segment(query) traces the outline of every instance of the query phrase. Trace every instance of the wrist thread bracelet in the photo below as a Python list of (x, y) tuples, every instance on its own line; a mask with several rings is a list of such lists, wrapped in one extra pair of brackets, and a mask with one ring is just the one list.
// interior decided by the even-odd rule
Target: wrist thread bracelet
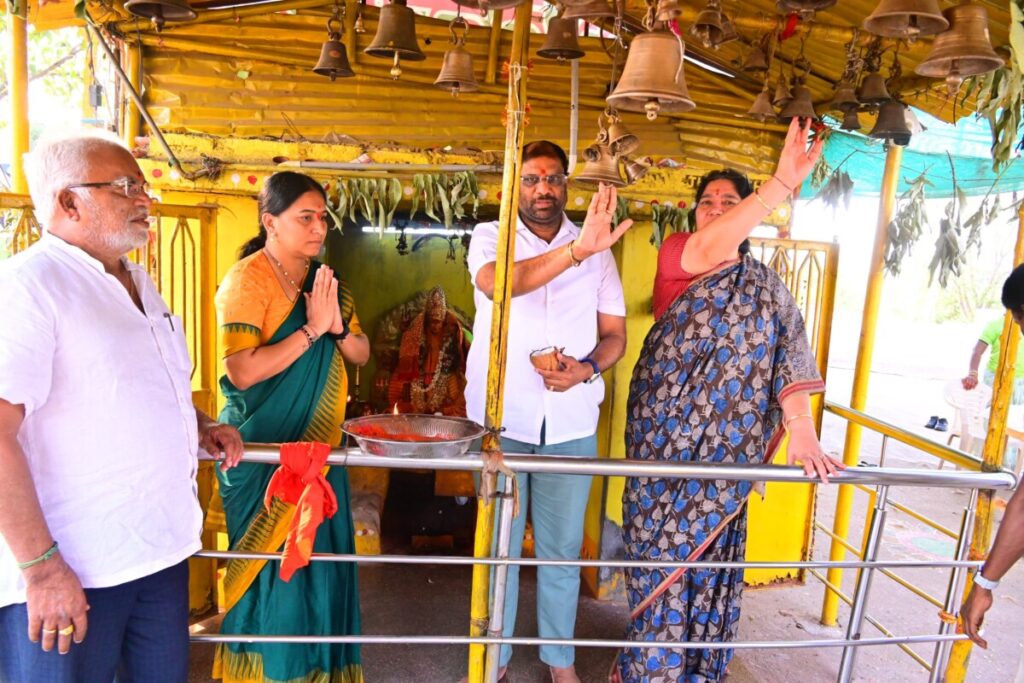
[(779, 178), (776, 174), (771, 177), (776, 180), (786, 188), (789, 192), (791, 194), (794, 192), (794, 188), (791, 187)]
[(23, 570), (29, 568), (46, 561), (54, 556), (59, 550), (59, 546), (57, 541), (54, 541), (52, 545), (41, 555), (31, 560), (17, 564), (18, 570)]
[(760, 194), (758, 190), (755, 190), (753, 193), (759, 203), (770, 213), (773, 211), (772, 207), (768, 204)]
[(570, 242), (568, 245), (568, 253), (571, 263), (573, 267), (578, 267), (582, 264), (582, 260), (578, 260), (574, 255), (573, 246), (574, 242)]
[(788, 432), (790, 423), (797, 419), (806, 418), (813, 420), (813, 416), (810, 414), (799, 414), (790, 417), (784, 420), (784, 427)]
[(312, 347), (315, 342), (317, 338), (308, 328), (305, 324), (299, 328), (306, 338), (307, 342), (307, 350)]

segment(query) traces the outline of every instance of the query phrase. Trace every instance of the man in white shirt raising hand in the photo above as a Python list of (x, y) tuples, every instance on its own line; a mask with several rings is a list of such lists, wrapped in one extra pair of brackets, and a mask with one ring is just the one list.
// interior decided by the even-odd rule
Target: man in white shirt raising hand
[[(563, 149), (549, 141), (537, 141), (524, 146), (508, 334), (502, 445), (503, 452), (595, 457), (597, 450), (596, 428), (605, 386), (600, 375), (622, 357), (626, 344), (625, 307), (622, 286), (610, 248), (633, 223), (628, 219), (613, 228), (612, 219), (616, 206), (616, 189), (602, 184), (592, 200), (582, 228), (575, 226), (564, 213), (567, 197), (567, 159)], [(513, 520), (511, 556), (520, 557), (528, 508), (531, 516), (538, 558), (578, 560), (583, 537), (583, 519), (591, 484), (590, 476), (554, 474), (519, 474), (520, 514)], [(466, 399), (469, 418), (484, 423), (498, 227), (494, 222), (475, 226), (467, 262), (475, 290), (474, 342), (468, 355)], [(579, 567), (538, 567), (537, 607), (540, 638), (573, 638), (579, 588)], [(541, 646), (540, 659), (550, 666), (554, 683), (579, 682), (574, 669), (574, 648), (567, 646)], [(518, 566), (509, 566), (504, 617), (504, 636), (513, 635), (518, 597)], [(554, 369), (534, 369), (529, 353), (546, 347), (559, 348)], [(504, 677), (511, 654), (511, 646), (502, 646), (499, 676)]]

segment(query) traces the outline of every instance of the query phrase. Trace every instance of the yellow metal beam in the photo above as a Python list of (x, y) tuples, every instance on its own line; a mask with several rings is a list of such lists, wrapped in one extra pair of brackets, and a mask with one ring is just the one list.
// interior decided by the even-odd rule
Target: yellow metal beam
[[(1020, 335), (1011, 315), (1006, 313), (1001, 339), (1001, 353), (994, 381), (988, 431), (983, 449), (983, 471), (991, 472), (1000, 471), (1006, 446), (1006, 427), (1008, 411), (1013, 392), (1014, 378), (1014, 367)], [(979, 490), (969, 558), (973, 560), (984, 560), (987, 556), (994, 530), (993, 490)], [(965, 680), (973, 644), (969, 639), (953, 643), (944, 681), (948, 683), (959, 683)], [(1024, 261), (1024, 204), (1018, 214), (1018, 232), (1013, 261), (1015, 267)], [(969, 574), (965, 586), (965, 598), (973, 584), (973, 574)]]
[(9, 105), (11, 164), (11, 191), (23, 194), (28, 192), (27, 180), (25, 176), (23, 156), (29, 151), (28, 86), (27, 25), (26, 19), (8, 13), (8, 33), (10, 60), (7, 66), (8, 95)]
[[(890, 144), (887, 154), (882, 182), (879, 211), (875, 239), (867, 285), (860, 341), (856, 360), (850, 408), (861, 411), (865, 408), (881, 297), (884, 281), (884, 256), (889, 224), (894, 214), (903, 147)], [(848, 537), (854, 490), (850, 485), (842, 485), (839, 490), (832, 532), (843, 539)], [(859, 459), (862, 431), (860, 424), (850, 422), (847, 427), (843, 461), (850, 466), (856, 465)], [(826, 591), (822, 609), (821, 624), (834, 625), (838, 614), (838, 597), (831, 591)], [(846, 551), (839, 543), (832, 543), (829, 558), (834, 561), (843, 560)], [(842, 569), (831, 568), (828, 573), (828, 581), (835, 585), (842, 585)]]
[(491, 23), (489, 36), (488, 55), (484, 81), (488, 84), (495, 84), (497, 77), (497, 68), (501, 39), (503, 10), (491, 10)]
[[(188, 22), (180, 24), (169, 23), (164, 26), (161, 33), (165, 35), (173, 34), (176, 28), (196, 25), (196, 24), (263, 16), (283, 11), (309, 9), (323, 7), (329, 9), (333, 4), (331, 0), (286, 0), (282, 2), (269, 3), (231, 9), (205, 10), (199, 13), (197, 18)], [(136, 17), (115, 23), (115, 29), (125, 34), (129, 37), (139, 31), (152, 31), (152, 22)]]
[[(532, 5), (524, 4), (516, 8), (510, 63), (508, 118), (499, 223), (493, 298), (485, 425), (488, 429), (483, 445), (484, 450), (501, 451), (499, 431), (502, 420), (508, 325), (512, 294), (512, 280), (522, 150), (525, 128), (526, 87)], [(470, 636), (481, 636), (487, 633), (490, 566), (474, 565), (472, 578)], [(494, 500), (479, 499), (474, 547), (474, 557), (490, 556), (494, 531)], [(469, 649), (469, 683), (484, 683), (486, 648), (482, 645), (471, 645)]]
[[(135, 141), (141, 132), (141, 114), (138, 107), (130, 97), (125, 97), (124, 106), (123, 140), (130, 150), (135, 146)], [(142, 92), (141, 83), (141, 70), (142, 66), (141, 45), (125, 43), (124, 48), (125, 70), (131, 84), (136, 92)]]

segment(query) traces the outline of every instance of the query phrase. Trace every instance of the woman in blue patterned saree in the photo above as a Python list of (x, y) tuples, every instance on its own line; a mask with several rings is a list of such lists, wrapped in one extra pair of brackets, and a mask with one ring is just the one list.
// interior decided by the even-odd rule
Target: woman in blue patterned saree
[[(808, 394), (824, 390), (796, 303), (777, 274), (748, 254), (747, 235), (809, 174), (821, 152), (820, 138), (808, 148), (808, 123), (793, 119), (774, 175), (754, 192), (745, 176), (733, 170), (714, 171), (699, 183), (694, 211), (696, 233), (672, 235), (661, 247), (654, 300), (656, 320), (645, 341), (632, 378), (627, 409), (626, 448), (629, 459), (738, 464), (770, 462), (786, 430), (789, 434), (788, 463), (802, 463), (807, 474), (825, 479), (843, 465), (822, 454), (810, 410)], [(626, 560), (693, 561), (741, 561), (744, 557), (746, 530), (746, 500), (753, 486), (750, 482), (635, 477), (628, 479), (623, 499)], [(637, 641), (726, 642), (735, 639), (743, 580), (742, 569), (657, 570), (626, 569), (627, 593), (631, 609), (628, 638)], [(702, 682), (722, 680), (733, 653), (728, 649), (675, 649), (648, 645), (622, 651), (611, 679), (629, 683)]]

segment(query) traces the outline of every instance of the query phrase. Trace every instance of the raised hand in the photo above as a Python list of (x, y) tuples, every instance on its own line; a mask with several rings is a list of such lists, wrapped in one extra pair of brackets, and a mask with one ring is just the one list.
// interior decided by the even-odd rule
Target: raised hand
[(773, 175), (791, 191), (795, 190), (812, 171), (820, 156), (824, 142), (824, 136), (818, 136), (808, 149), (808, 140), (811, 127), (811, 120), (794, 117), (791, 121), (784, 144)]
[(617, 191), (615, 187), (602, 183), (592, 198), (580, 233), (573, 244), (573, 254), (577, 259), (581, 260), (605, 250), (613, 246), (633, 224), (632, 219), (626, 219), (613, 229), (611, 225), (617, 204)]

